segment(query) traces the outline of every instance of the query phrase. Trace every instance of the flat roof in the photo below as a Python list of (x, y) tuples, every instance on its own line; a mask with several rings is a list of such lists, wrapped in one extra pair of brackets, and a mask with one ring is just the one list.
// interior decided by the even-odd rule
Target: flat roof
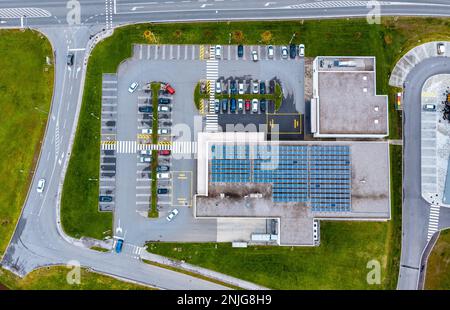
[[(390, 218), (389, 144), (384, 141), (370, 142), (364, 141), (343, 141), (339, 142), (317, 141), (305, 141), (249, 142), (244, 133), (236, 133), (236, 142), (222, 139), (222, 133), (200, 133), (198, 138), (206, 143), (199, 145), (199, 162), (198, 184), (203, 184), (206, 188), (200, 189), (194, 204), (194, 213), (196, 217), (251, 218), (280, 218), (280, 245), (312, 245), (312, 222), (314, 218), (324, 219), (379, 220), (386, 220)], [(273, 199), (274, 183), (249, 182), (245, 180), (238, 182), (212, 182), (211, 177), (211, 148), (219, 144), (230, 145), (254, 145), (263, 143), (289, 146), (340, 146), (349, 148), (351, 167), (350, 181), (351, 185), (350, 210), (331, 210), (321, 211), (313, 208), (310, 201), (277, 201)], [(293, 174), (297, 173), (297, 170), (293, 169)]]
[(371, 57), (358, 58), (338, 57), (317, 57), (315, 63), (316, 71), (314, 76), (317, 80), (315, 84), (317, 88), (315, 92), (317, 100), (316, 114), (318, 136), (336, 135), (341, 136), (371, 135), (384, 136), (388, 134), (388, 106), (387, 95), (376, 95), (376, 83), (375, 58)]

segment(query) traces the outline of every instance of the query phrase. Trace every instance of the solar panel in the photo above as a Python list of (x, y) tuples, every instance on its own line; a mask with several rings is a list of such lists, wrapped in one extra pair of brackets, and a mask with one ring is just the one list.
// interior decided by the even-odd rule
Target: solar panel
[(346, 146), (320, 146), (316, 145), (310, 146), (276, 145), (222, 145), (218, 144), (211, 147), (212, 154), (211, 165), (211, 182), (238, 183), (272, 183), (272, 198), (274, 202), (306, 202), (310, 203), (313, 211), (323, 212), (330, 211), (349, 211), (351, 204), (351, 175), (350, 148)]

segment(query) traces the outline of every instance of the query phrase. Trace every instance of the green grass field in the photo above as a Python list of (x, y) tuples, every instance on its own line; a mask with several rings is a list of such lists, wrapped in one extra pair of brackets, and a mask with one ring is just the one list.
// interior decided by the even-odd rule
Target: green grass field
[(306, 47), (306, 56), (311, 57), (319, 55), (372, 55), (377, 57), (377, 93), (390, 95), (390, 139), (401, 139), (401, 123), (400, 114), (394, 110), (394, 98), (395, 90), (388, 86), (389, 74), (395, 63), (407, 50), (417, 44), (436, 39), (449, 39), (450, 19), (426, 18), (383, 18), (381, 25), (370, 25), (363, 19), (321, 20), (270, 22), (247, 22), (176, 24), (146, 24), (132, 25), (116, 29), (113, 36), (100, 43), (94, 50), (90, 57), (83, 100), (77, 134), (63, 190), (62, 211), (63, 226), (68, 234), (76, 237), (85, 236), (103, 238), (103, 232), (111, 229), (112, 223), (111, 214), (101, 214), (97, 212), (98, 184), (87, 179), (98, 177), (99, 165), (100, 122), (89, 114), (99, 115), (101, 106), (101, 74), (115, 72), (121, 61), (131, 56), (132, 43), (210, 44), (228, 44), (229, 33), (232, 33), (232, 43), (253, 44), (286, 44), (296, 32), (294, 43), (304, 43)]
[(450, 228), (441, 232), (440, 236), (428, 260), (427, 271), (425, 285), (425, 289), (430, 290), (450, 290)]
[(39, 33), (32, 31), (0, 30), (0, 111), (0, 173), (0, 257), (4, 252), (13, 232), (27, 194), (41, 146), (40, 142), (44, 134), (52, 97), (54, 73), (52, 65), (47, 65), (46, 60), (47, 55), (53, 61), (53, 54), (49, 41)]
[(94, 272), (90, 272), (83, 268), (81, 269), (80, 278), (80, 284), (68, 284), (66, 278), (68, 273), (71, 269), (59, 266), (53, 267), (45, 267), (34, 271), (30, 273), (22, 279), (7, 270), (0, 268), (0, 283), (12, 290), (148, 290), (152, 288), (131, 283), (121, 281), (117, 279), (99, 274)]
[[(232, 248), (230, 243), (148, 243), (148, 251), (180, 260), (250, 281), (273, 289), (395, 289), (397, 281), (400, 253), (401, 223), (402, 153), (401, 146), (391, 146), (392, 194), (392, 219), (389, 223), (357, 222), (321, 222), (321, 245), (317, 247), (294, 247), (254, 246), (244, 249)], [(369, 270), (366, 266), (369, 261), (374, 259), (378, 260), (382, 266), (381, 275), (382, 281), (380, 285), (369, 285), (366, 281), (366, 277)]]

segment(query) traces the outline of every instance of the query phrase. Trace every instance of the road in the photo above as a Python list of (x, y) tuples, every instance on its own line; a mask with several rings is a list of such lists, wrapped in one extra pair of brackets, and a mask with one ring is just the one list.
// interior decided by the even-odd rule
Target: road
[[(398, 287), (400, 289), (417, 289), (421, 267), (421, 263), (422, 253), (427, 243), (427, 231), (430, 205), (422, 198), (421, 189), (421, 97), (422, 88), (426, 80), (433, 75), (445, 73), (450, 73), (450, 59), (446, 57), (437, 57), (427, 59), (418, 64), (409, 74), (405, 82), (404, 97), (404, 150), (403, 201), (402, 229), (403, 233), (402, 240), (402, 249)], [(450, 225), (449, 216), (450, 210), (446, 208), (440, 208), (444, 218), (440, 219), (441, 229)]]
[[(77, 8), (77, 1), (48, 0), (44, 1), (30, 0), (22, 0), (19, 8), (16, 1), (0, 1), (0, 28), (23, 28), (28, 27), (40, 30), (47, 35), (51, 42), (56, 55), (55, 85), (51, 110), (46, 134), (42, 144), (41, 154), (33, 181), (16, 230), (2, 262), (7, 267), (22, 275), (40, 266), (54, 264), (64, 264), (75, 259), (83, 265), (105, 273), (122, 277), (163, 288), (174, 289), (190, 289), (223, 288), (215, 284), (206, 282), (202, 280), (144, 264), (130, 255), (120, 255), (101, 253), (82, 248), (57, 229), (57, 215), (60, 200), (59, 193), (64, 180), (64, 168), (70, 155), (71, 142), (77, 121), (77, 112), (80, 107), (85, 70), (83, 59), (90, 52), (86, 49), (90, 37), (105, 29), (110, 29), (127, 23), (207, 20), (320, 18), (352, 16), (366, 16), (370, 9), (366, 7), (366, 1), (332, 1), (326, 2), (281, 0), (268, 2), (255, 0), (241, 1), (231, 0), (217, 1), (209, 0), (167, 1), (153, 0), (157, 4), (136, 0), (105, 0), (81, 1), (79, 21), (73, 13)], [(380, 13), (386, 15), (429, 15), (450, 16), (450, 5), (442, 0), (433, 0), (434, 5), (424, 0), (399, 0), (382, 5)], [(421, 202), (412, 198), (410, 210), (405, 214), (407, 219), (404, 225), (415, 225)], [(413, 249), (411, 254), (403, 255), (402, 265), (416, 267), (418, 262), (414, 259), (417, 249)], [(65, 63), (65, 58), (70, 48), (75, 54), (75, 65), (70, 70)], [(41, 196), (35, 190), (38, 178), (45, 178), (47, 182), (45, 192)], [(420, 189), (413, 183), (411, 197), (419, 197)], [(413, 242), (414, 235), (406, 235), (404, 242)], [(402, 280), (407, 282), (408, 272), (401, 273)], [(407, 163), (408, 167), (418, 158), (410, 158), (411, 164)], [(415, 147), (414, 141), (410, 141), (411, 145), (406, 147)], [(405, 139), (412, 136), (405, 134)]]

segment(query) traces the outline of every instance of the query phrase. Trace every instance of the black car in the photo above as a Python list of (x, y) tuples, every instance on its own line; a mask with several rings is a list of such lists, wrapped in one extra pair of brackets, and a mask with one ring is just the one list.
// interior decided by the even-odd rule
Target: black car
[(266, 82), (262, 81), (260, 83), (260, 94), (265, 94), (266, 92), (265, 87), (265, 83)]
[(222, 110), (223, 112), (227, 112), (228, 108), (228, 100), (226, 99), (222, 99)]
[(67, 65), (72, 66), (74, 61), (74, 55), (73, 53), (69, 53), (67, 56)]
[(102, 202), (112, 202), (113, 198), (110, 196), (99, 196), (99, 201)]
[(238, 55), (238, 57), (243, 57), (244, 53), (244, 49), (243, 45), (238, 45), (238, 51), (237, 49)]
[(231, 113), (235, 113), (236, 111), (236, 99), (234, 98), (233, 97), (230, 101), (230, 111)]
[(260, 110), (261, 112), (265, 112), (266, 110), (266, 101), (265, 99), (261, 99), (260, 102)]
[(295, 58), (297, 54), (297, 46), (294, 44), (290, 44), (289, 49), (290, 58), (292, 59), (296, 59)]
[(158, 188), (157, 190), (157, 194), (166, 194), (170, 191), (166, 188)]
[(236, 80), (235, 82), (234, 80), (230, 82), (230, 92), (231, 94), (235, 94), (237, 93)]
[(170, 170), (169, 166), (163, 165), (158, 165), (157, 170), (157, 172), (166, 172)]
[(153, 112), (152, 106), (142, 106), (138, 108), (139, 112), (144, 113), (152, 113), (152, 110)]
[(170, 104), (171, 100), (168, 98), (159, 98), (158, 100), (158, 104)]
[(269, 93), (274, 93), (275, 91), (275, 82), (274, 80), (270, 80), (269, 83)]

